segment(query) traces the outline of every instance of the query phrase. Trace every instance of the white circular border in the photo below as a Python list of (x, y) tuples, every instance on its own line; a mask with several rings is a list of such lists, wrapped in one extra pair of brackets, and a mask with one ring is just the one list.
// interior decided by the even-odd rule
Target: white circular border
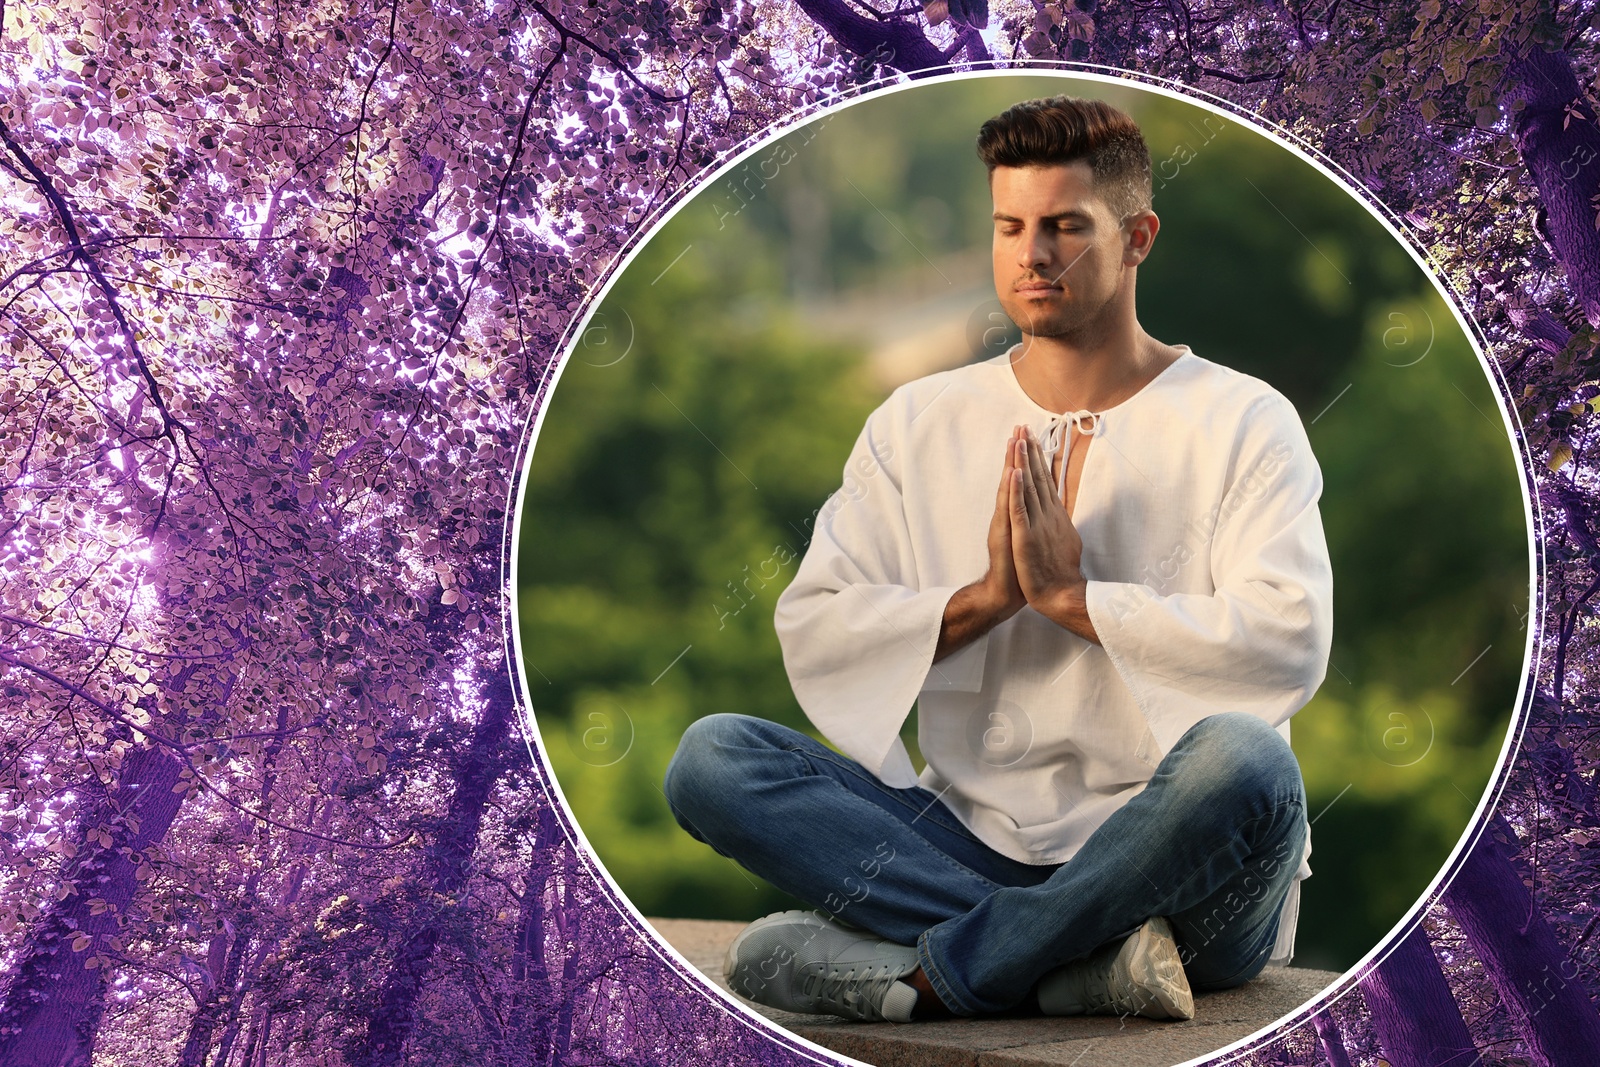
[[(1529, 534), (1529, 610), (1521, 683), (1491, 784), (1474, 811), (1469, 827), (1425, 891), (1383, 939), (1335, 982), (1299, 1008), (1239, 1040), (1173, 1067), (1235, 1061), (1265, 1037), (1287, 1033), (1348, 993), (1411, 932), (1487, 825), (1485, 814), (1498, 800), (1526, 728), (1526, 708), (1536, 629), (1542, 626), (1542, 612), (1536, 616), (1538, 593), (1545, 583), (1542, 554), (1543, 530), (1540, 512), (1533, 507), (1520, 419), (1498, 365), (1485, 358), (1482, 330), (1462, 310), (1460, 295), (1396, 224), (1387, 206), (1335, 163), (1325, 161), (1293, 133), (1264, 121), (1236, 103), (1192, 87), (1174, 89), (1164, 80), (1142, 72), (1074, 64), (1042, 63), (999, 71), (958, 71), (898, 81), (823, 103), (784, 124), (755, 135), (720, 166), (675, 189), (676, 201), (658, 210), (655, 222), (643, 221), (618, 256), (601, 273), (605, 284), (588, 292), (581, 318), (573, 319), (535, 394), (539, 405), (519, 447), (525, 449), (517, 478), (506, 575), (514, 674), (523, 696), (524, 732), (531, 756), (547, 781), (546, 801), (557, 804), (576, 856), (609, 887), (620, 912), (659, 954), (704, 994), (712, 996), (748, 1025), (754, 1021), (765, 1036), (794, 1051), (823, 1054), (825, 1063), (862, 1063), (781, 1027), (714, 984), (660, 936), (608, 873), (572, 812), (551, 765), (533, 714), (518, 617), (518, 574), (517, 557), (527, 484), (539, 434), (558, 382), (601, 303), (637, 255), (677, 213), (750, 156), (817, 119), (860, 103), (931, 84), (982, 78), (1048, 78), (1106, 84), (1158, 93), (1233, 119), (1274, 141), (1320, 172), (1368, 210), (1425, 273), (1446, 303), (1502, 401), (1499, 410), (1515, 457)], [(1507, 408), (1519, 418), (1514, 426)]]

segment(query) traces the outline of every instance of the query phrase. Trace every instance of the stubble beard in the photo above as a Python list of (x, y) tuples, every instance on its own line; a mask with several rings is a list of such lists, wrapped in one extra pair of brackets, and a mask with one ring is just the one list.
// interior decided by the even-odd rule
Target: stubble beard
[(1030, 306), (1028, 302), (1017, 300), (1010, 303), (1002, 300), (1002, 306), (1024, 335), (1024, 341), (1035, 338), (1069, 338), (1082, 335), (1090, 325), (1096, 311), (1101, 309), (1086, 309), (1073, 305), (1044, 308)]

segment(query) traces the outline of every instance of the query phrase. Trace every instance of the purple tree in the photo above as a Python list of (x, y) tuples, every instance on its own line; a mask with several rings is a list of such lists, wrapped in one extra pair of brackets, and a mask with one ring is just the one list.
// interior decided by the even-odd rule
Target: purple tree
[(1379, 965), (1361, 979), (1362, 992), (1370, 1012), (1372, 1029), (1393, 1067), (1467, 1067), (1478, 1063), (1480, 1057), (1432, 950), (1423, 927), (1420, 923), (1401, 939)]
[(1588, 991), (1576, 979), (1576, 973), (1510, 859), (1517, 843), (1515, 833), (1502, 817), (1494, 816), (1447, 890), (1444, 899), (1510, 1014), (1517, 1033), (1536, 1067), (1574, 1067), (1590, 1060), (1600, 1044), (1600, 1019)]

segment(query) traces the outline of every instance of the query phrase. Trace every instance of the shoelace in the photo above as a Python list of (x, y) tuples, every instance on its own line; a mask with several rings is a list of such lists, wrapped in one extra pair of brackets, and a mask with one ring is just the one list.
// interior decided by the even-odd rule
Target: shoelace
[(1076, 427), (1080, 435), (1095, 436), (1100, 434), (1104, 425), (1104, 414), (1082, 409), (1055, 415), (1050, 419), (1042, 445), (1047, 464), (1052, 463), (1055, 455), (1063, 448), (1063, 437), (1067, 439), (1067, 453), (1061, 464), (1057, 490), (1057, 500), (1065, 499), (1065, 482), (1070, 461), (1072, 447), (1075, 443), (1065, 431), (1066, 426)]
[(882, 1019), (880, 1007), (891, 986), (905, 975), (905, 969), (887, 964), (881, 964), (875, 967), (865, 968), (858, 979), (856, 967), (841, 971), (831, 967), (804, 974), (801, 979), (801, 990), (804, 995), (815, 998), (819, 1003), (834, 1005), (868, 1019)]

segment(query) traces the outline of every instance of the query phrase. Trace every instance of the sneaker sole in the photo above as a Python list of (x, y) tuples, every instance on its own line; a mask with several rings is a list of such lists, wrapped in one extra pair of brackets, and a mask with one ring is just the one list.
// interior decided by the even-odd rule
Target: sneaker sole
[[(1156, 917), (1141, 927), (1136, 936), (1136, 946), (1132, 957), (1144, 965), (1131, 975), (1135, 982), (1146, 989), (1156, 1000), (1140, 1015), (1180, 1020), (1192, 1019), (1194, 1014), (1193, 996), (1168, 921), (1162, 917)], [(1160, 1016), (1150, 1015), (1157, 1007), (1164, 1013)]]

